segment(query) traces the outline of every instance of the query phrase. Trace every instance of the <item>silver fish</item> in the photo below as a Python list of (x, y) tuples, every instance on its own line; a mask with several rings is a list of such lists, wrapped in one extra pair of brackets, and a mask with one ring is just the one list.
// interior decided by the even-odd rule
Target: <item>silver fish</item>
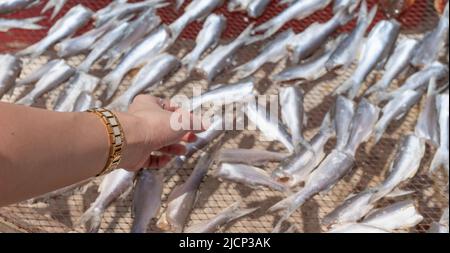
[(376, 84), (372, 86), (366, 91), (366, 95), (370, 94), (374, 92), (383, 91), (387, 89), (395, 78), (400, 74), (408, 69), (411, 60), (416, 50), (418, 45), (418, 40), (406, 38), (399, 42), (395, 49), (395, 50), (384, 67), (385, 71), (382, 77)]
[(325, 44), (327, 40), (340, 26), (344, 25), (354, 17), (346, 11), (342, 10), (331, 18), (328, 22), (324, 23), (315, 23), (311, 25), (303, 32), (298, 34), (294, 37), (288, 42), (287, 47), (290, 53), (290, 58), (292, 63), (296, 64), (310, 56)]
[(44, 93), (48, 92), (61, 84), (65, 82), (75, 73), (75, 69), (68, 65), (63, 61), (61, 61), (47, 72), (36, 84), (34, 89), (29, 93), (18, 101), (17, 100), (16, 104), (27, 105), (29, 106), (33, 104), (37, 98), (41, 97)]
[(206, 175), (212, 162), (212, 155), (204, 152), (200, 157), (192, 173), (185, 183), (176, 187), (169, 195), (168, 200), (167, 208), (163, 216), (158, 225), (165, 230), (179, 233), (182, 232), (185, 225), (195, 203), (200, 185), (203, 179)]
[(308, 177), (304, 187), (300, 191), (277, 203), (268, 210), (272, 212), (280, 210), (286, 211), (278, 224), (279, 225), (289, 217), (293, 212), (304, 204), (308, 200), (319, 193), (330, 189), (353, 168), (355, 160), (355, 150), (362, 142), (367, 140), (371, 133), (374, 125), (378, 116), (379, 110), (365, 99), (363, 99), (358, 106), (357, 110), (352, 122), (352, 127), (349, 142), (345, 151), (333, 150)]
[(304, 147), (310, 150), (313, 150), (312, 146), (304, 139), (303, 130), (306, 120), (304, 105), (304, 92), (299, 88), (293, 86), (289, 86), (291, 87), (280, 88), (279, 92), (279, 96), (281, 108), (281, 112), (282, 120), (287, 127), (290, 131), (292, 137), (292, 141), (291, 141), (294, 145), (296, 152), (300, 151), (301, 148)]
[(436, 81), (434, 77), (430, 81), (426, 100), (425, 105), (418, 118), (416, 127), (415, 128), (415, 132), (416, 136), (430, 142), (432, 144), (436, 147), (440, 146), (439, 145), (439, 133), (438, 118), (438, 114), (436, 106)]
[(353, 101), (346, 98), (342, 96), (338, 96), (336, 100), (334, 111), (334, 126), (336, 133), (336, 149), (343, 150), (347, 144), (349, 140), (352, 120), (355, 113), (355, 105)]
[(261, 16), (264, 12), (271, 1), (269, 0), (254, 0), (250, 2), (251, 3), (247, 6), (247, 10), (248, 16), (249, 16), (253, 18), (257, 18)]
[(381, 102), (386, 100), (391, 99), (399, 95), (399, 94), (403, 94), (406, 90), (414, 90), (425, 89), (429, 83), (431, 78), (434, 77), (436, 78), (436, 82), (447, 77), (449, 72), (448, 66), (445, 65), (439, 62), (434, 62), (434, 63), (417, 72), (409, 77), (402, 86), (392, 92), (382, 93), (377, 94), (377, 100)]
[(153, 89), (162, 82), (165, 77), (166, 77), (172, 72), (179, 66), (179, 61), (175, 56), (168, 54), (162, 54), (156, 57), (155, 57), (142, 68), (134, 79), (130, 87), (126, 90), (127, 91), (111, 103), (108, 107), (117, 110), (126, 111), (129, 105), (136, 96), (140, 93), (150, 88)]
[(51, 9), (53, 9), (53, 11), (50, 19), (54, 19), (62, 9), (66, 3), (68, 1), (66, 0), (49, 0), (42, 10), (41, 13), (44, 13), (50, 10)]
[(363, 43), (365, 33), (374, 19), (378, 9), (376, 4), (371, 10), (369, 14), (366, 1), (363, 0), (361, 5), (357, 23), (355, 29), (339, 44), (337, 48), (332, 54), (329, 59), (326, 63), (325, 66), (328, 71), (331, 71), (341, 67), (348, 68), (357, 56), (357, 55), (360, 50)]
[(219, 163), (235, 163), (251, 165), (256, 166), (261, 166), (265, 165), (269, 162), (280, 162), (287, 158), (288, 154), (277, 152), (273, 152), (264, 150), (250, 149), (224, 149), (219, 151), (216, 161)]
[(380, 113), (380, 109), (376, 106), (372, 104), (366, 99), (362, 99), (357, 108), (355, 114), (351, 123), (350, 133), (347, 144), (344, 149), (344, 151), (354, 156), (355, 156), (357, 150), (361, 143), (368, 141), (374, 130), (374, 126), (376, 125)]
[(75, 103), (82, 92), (93, 93), (100, 81), (98, 78), (81, 72), (77, 72), (73, 78), (69, 82), (68, 86), (59, 97), (55, 106), (54, 111), (65, 112), (69, 112), (73, 111)]
[(350, 79), (349, 79), (336, 89), (335, 94), (341, 94), (348, 91), (349, 98), (352, 99), (357, 95), (361, 86), (367, 77), (375, 67), (386, 59), (392, 51), (400, 31), (400, 24), (394, 20), (383, 20), (378, 23), (369, 34), (363, 53), (358, 63), (358, 66)]
[(90, 50), (93, 44), (102, 36), (107, 32), (116, 26), (118, 22), (115, 20), (113, 20), (95, 29), (89, 31), (77, 37), (72, 38), (68, 38), (57, 44), (55, 46), (58, 56), (62, 58), (67, 57), (73, 56)]
[(398, 95), (386, 104), (382, 110), (383, 114), (375, 127), (375, 141), (378, 142), (381, 138), (387, 128), (393, 120), (397, 120), (402, 118), (406, 113), (408, 113), (411, 108), (418, 103), (422, 95), (422, 92), (418, 91), (411, 90), (407, 90), (402, 93)]
[(20, 60), (14, 56), (8, 54), (4, 55), (0, 54), (0, 61), (2, 65), (0, 68), (0, 99), (10, 90), (13, 88), (16, 83), (16, 78), (18, 78), (22, 69), (22, 64)]
[(271, 80), (278, 82), (291, 81), (296, 80), (301, 83), (308, 81), (313, 81), (318, 79), (328, 73), (327, 69), (325, 67), (325, 63), (327, 62), (339, 43), (344, 37), (340, 36), (325, 47), (325, 51), (317, 56), (314, 56), (298, 65), (287, 68), (281, 72), (271, 77)]
[(42, 25), (36, 24), (45, 18), (43, 17), (31, 17), (33, 18), (17, 19), (8, 19), (0, 18), (0, 32), (7, 32), (11, 29), (34, 30), (41, 30), (46, 28)]
[(439, 121), (439, 126), (440, 140), (439, 147), (435, 154), (432, 162), (430, 167), (430, 171), (433, 172), (437, 170), (440, 166), (444, 167), (448, 176), (449, 172), (449, 94), (442, 94), (437, 96), (436, 103), (438, 109), (439, 117), (438, 115)]
[(287, 56), (287, 52), (286, 47), (289, 42), (293, 38), (295, 34), (292, 29), (291, 29), (279, 34), (274, 40), (270, 42), (261, 49), (259, 55), (254, 58), (250, 61), (241, 66), (234, 69), (237, 73), (237, 77), (241, 79), (247, 77), (251, 75), (259, 69), (266, 63), (277, 63), (282, 59)]
[(132, 208), (133, 217), (133, 221), (131, 229), (131, 233), (145, 233), (151, 220), (156, 217), (161, 207), (161, 200), (163, 192), (163, 177), (158, 171), (145, 169), (138, 174), (136, 184), (134, 188)]
[(267, 172), (259, 168), (252, 166), (241, 164), (236, 164), (222, 163), (218, 168), (214, 170), (213, 175), (214, 177), (219, 178), (223, 180), (227, 180), (243, 184), (252, 188), (266, 187), (274, 190), (283, 192), (287, 190), (286, 186), (273, 180)]
[(339, 226), (338, 226), (327, 232), (328, 233), (390, 233), (390, 231), (364, 224), (356, 223), (348, 223), (350, 224), (346, 224)]
[(205, 21), (202, 29), (199, 33), (196, 39), (196, 47), (188, 54), (184, 57), (182, 61), (183, 65), (187, 66), (188, 71), (191, 72), (200, 59), (203, 53), (207, 51), (210, 48), (215, 48), (219, 42), (221, 35), (225, 29), (227, 23), (226, 19), (223, 15), (211, 14)]
[(87, 73), (88, 73), (91, 67), (105, 52), (122, 39), (125, 34), (126, 29), (130, 26), (128, 22), (124, 22), (113, 29), (107, 33), (94, 44), (91, 46), (92, 50), (90, 53), (78, 67), (78, 69)]
[(421, 161), (425, 153), (425, 145), (424, 141), (414, 135), (407, 135), (403, 140), (399, 147), (394, 160), (390, 165), (389, 174), (385, 180), (380, 185), (376, 187), (376, 192), (372, 198), (372, 202), (378, 200), (382, 198), (391, 192), (396, 188), (403, 182), (408, 180), (414, 177), (417, 173), (420, 167)]
[(225, 225), (230, 222), (234, 221), (250, 214), (257, 210), (259, 208), (240, 209), (241, 203), (237, 202), (222, 211), (214, 217), (204, 222), (199, 224), (195, 224), (189, 227), (184, 231), (187, 233), (212, 233), (219, 229), (221, 226)]
[(311, 173), (322, 161), (326, 155), (324, 149), (326, 144), (333, 134), (333, 129), (332, 131), (329, 115), (327, 115), (323, 121), (320, 129), (316, 135), (310, 141), (313, 150), (303, 149), (298, 153), (294, 153), (289, 157), (280, 163), (280, 166), (273, 171), (272, 176), (274, 178), (286, 185), (290, 187), (296, 186), (306, 181)]
[(232, 58), (238, 50), (244, 46), (248, 41), (252, 31), (253, 25), (250, 25), (240, 34), (238, 38), (226, 45), (222, 45), (218, 47), (197, 64), (196, 68), (197, 72), (201, 74), (210, 82), (230, 63)]
[(64, 17), (63, 17), (56, 22), (49, 31), (47, 36), (43, 39), (35, 44), (34, 44), (19, 52), (18, 55), (22, 56), (27, 55), (31, 55), (32, 57), (36, 57), (42, 54), (55, 44), (60, 41), (72, 35), (77, 31), (88, 23), (94, 13), (89, 9), (81, 5), (77, 5), (67, 12)]
[(331, 0), (304, 0), (300, 1), (295, 2), (282, 12), (268, 21), (255, 28), (255, 32), (265, 32), (256, 40), (262, 40), (268, 38), (274, 34), (285, 25), (288, 21), (295, 19), (300, 20), (305, 18), (317, 11), (323, 9), (328, 6), (331, 2)]
[(350, 195), (344, 202), (323, 218), (322, 223), (324, 225), (329, 226), (333, 224), (338, 224), (355, 223), (370, 212), (375, 206), (375, 202), (371, 202), (372, 197), (375, 192), (375, 189), (369, 189), (354, 195)]
[(350, 13), (354, 12), (358, 6), (360, 4), (361, 0), (335, 0), (333, 6), (333, 13), (337, 13), (341, 10), (343, 9), (349, 12)]
[(256, 93), (255, 88), (255, 84), (253, 80), (245, 80), (238, 83), (233, 84), (219, 85), (205, 93), (191, 99), (190, 107), (189, 110), (194, 111), (202, 106), (202, 105), (214, 102), (221, 106), (230, 104), (246, 100), (248, 98), (253, 98)]
[(120, 19), (132, 14), (143, 11), (149, 8), (158, 8), (166, 6), (166, 4), (164, 4), (165, 0), (146, 0), (141, 2), (133, 3), (127, 3), (127, 1), (116, 1), (112, 3), (106, 7), (96, 12), (93, 17), (94, 18), (96, 27), (98, 27), (106, 23), (110, 20), (115, 19)]
[(98, 189), (99, 194), (95, 201), (91, 205), (83, 214), (79, 219), (78, 224), (84, 224), (89, 223), (87, 229), (89, 233), (95, 233), (99, 230), (101, 223), (102, 216), (108, 206), (121, 195), (129, 189), (133, 185), (133, 181), (135, 177), (135, 173), (127, 171), (122, 169), (118, 169), (106, 175), (103, 179)]
[(292, 143), (292, 139), (291, 137), (283, 125), (279, 122), (278, 118), (274, 117), (272, 111), (268, 117), (265, 110), (259, 106), (256, 105), (256, 103), (248, 103), (248, 105), (242, 108), (248, 118), (266, 137), (280, 141), (287, 149), (290, 153), (294, 151), (294, 146)]
[(121, 61), (116, 68), (103, 78), (103, 83), (107, 85), (106, 98), (107, 100), (111, 98), (115, 93), (125, 75), (131, 70), (139, 67), (146, 64), (153, 57), (166, 50), (168, 46), (170, 46), (169, 42), (170, 38), (170, 34), (165, 26), (161, 26), (160, 28), (150, 34), (128, 53)]
[(65, 60), (55, 59), (54, 59), (41, 66), (41, 67), (34, 71), (28, 76), (23, 79), (17, 81), (17, 85), (20, 86), (28, 85), (36, 83), (40, 79), (46, 74), (47, 74), (49, 70), (53, 68), (55, 65), (59, 64)]
[(97, 108), (101, 107), (101, 102), (97, 100), (96, 99), (92, 94), (92, 93), (86, 91), (82, 91), (79, 95), (74, 103), (73, 108), (73, 112), (83, 112), (93, 108)]
[(322, 162), (317, 169), (312, 172), (306, 182), (304, 187), (296, 193), (282, 200), (269, 208), (269, 212), (273, 212), (283, 210), (284, 212), (283, 216), (277, 226), (290, 217), (293, 212), (304, 204), (308, 200), (317, 194), (331, 188), (344, 176), (351, 170), (354, 165), (354, 158), (348, 154), (334, 149)]
[(383, 229), (388, 231), (392, 231), (400, 229), (406, 229), (414, 227), (421, 222), (425, 218), (421, 215), (420, 215), (414, 204), (413, 200), (406, 200), (394, 204), (387, 207), (376, 210), (362, 221), (361, 223)]
[(137, 19), (133, 21), (130, 21), (130, 24), (121, 41), (107, 52), (104, 58), (108, 60), (107, 65), (106, 63), (105, 68), (110, 69), (120, 58), (124, 54), (136, 46), (139, 41), (155, 29), (161, 24), (161, 19), (156, 13), (155, 9), (151, 8), (146, 11)]
[(416, 54), (411, 62), (414, 66), (419, 67), (423, 67), (433, 63), (438, 60), (441, 50), (445, 47), (446, 43), (448, 48), (449, 22), (449, 3), (447, 2), (444, 13), (441, 17), (438, 25), (433, 31), (429, 32), (421, 42), (418, 49)]
[(193, 0), (185, 9), (184, 13), (170, 25), (170, 29), (173, 42), (177, 39), (186, 26), (196, 20), (204, 18), (212, 12), (223, 4), (224, 0)]
[(28, 7), (34, 2), (37, 0), (4, 0), (0, 2), (0, 14), (12, 12), (24, 9)]

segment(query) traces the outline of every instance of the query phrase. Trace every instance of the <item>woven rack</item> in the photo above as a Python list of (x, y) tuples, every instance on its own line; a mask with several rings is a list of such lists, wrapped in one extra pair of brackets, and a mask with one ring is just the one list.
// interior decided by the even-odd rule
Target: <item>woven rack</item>
[[(290, 224), (297, 224), (297, 232), (322, 232), (328, 229), (320, 225), (322, 218), (340, 204), (349, 194), (361, 191), (384, 180), (386, 172), (402, 136), (412, 132), (423, 101), (411, 110), (403, 119), (392, 124), (379, 143), (375, 145), (371, 142), (362, 145), (357, 151), (355, 168), (330, 191), (319, 195), (310, 200), (289, 219)], [(199, 196), (187, 225), (195, 224), (211, 218), (220, 211), (238, 200), (243, 200), (248, 207), (259, 206), (260, 210), (223, 228), (222, 232), (270, 232), (280, 217), (264, 212), (267, 208), (283, 198), (283, 194), (265, 189), (253, 189), (232, 183), (222, 182), (208, 176), (201, 185)], [(0, 208), (0, 219), (26, 232), (83, 232), (85, 228), (73, 226), (80, 216), (96, 198), (99, 179), (89, 183), (86, 193), (82, 194), (75, 192), (33, 205), (22, 203)], [(448, 179), (445, 174), (440, 172), (433, 176), (426, 174), (435, 150), (428, 145), (419, 174), (402, 188), (416, 191), (412, 197), (416, 201), (420, 212), (424, 217), (424, 221), (408, 232), (426, 232), (433, 221), (438, 221), (449, 202), (446, 190)], [(335, 101), (330, 92), (349, 77), (355, 66), (342, 73), (328, 75), (318, 81), (302, 85), (306, 93), (305, 103), (308, 119), (306, 137), (310, 138), (315, 134), (324, 116)], [(402, 25), (402, 37), (422, 38), (424, 32), (433, 28), (438, 19), (431, 0), (418, 0), (407, 13), (400, 18)], [(113, 203), (104, 214), (100, 232), (129, 232), (132, 221), (130, 209), (131, 205), (131, 197)], [(192, 96), (192, 87), (199, 85), (206, 89), (208, 83), (193, 76), (190, 76), (182, 69), (175, 73), (162, 85), (151, 94), (158, 96), (171, 97), (177, 94)], [(263, 141), (257, 132), (242, 131), (244, 132), (227, 132), (222, 137), (227, 148), (259, 148), (282, 152), (282, 146), (276, 143)], [(26, 31), (14, 30), (7, 33), (0, 33), (0, 52), (13, 52), (41, 39), (47, 31)], [(254, 75), (259, 94), (277, 94), (278, 86), (271, 83), (269, 76), (283, 69), (285, 62), (277, 64), (269, 64), (265, 66)], [(249, 19), (238, 13), (228, 13), (223, 7), (215, 12), (224, 14), (228, 20), (228, 26), (222, 40), (227, 41), (235, 37), (253, 20)], [(180, 57), (193, 48), (196, 35), (201, 28), (201, 23), (193, 23), (184, 31), (180, 40), (168, 52)], [(283, 29), (291, 27), (298, 33), (316, 21), (325, 22), (332, 16), (330, 7), (301, 21), (291, 21)], [(190, 174), (197, 158), (196, 155), (187, 162), (182, 170), (165, 185), (163, 199), (164, 204), (168, 195), (175, 186), (185, 181)], [(80, 3), (96, 11), (107, 5), (110, 1), (69, 0), (59, 17), (76, 4)], [(43, 96), (35, 106), (52, 109), (60, 92), (65, 88), (63, 86)], [(21, 78), (26, 76), (47, 62), (49, 58), (44, 56), (33, 60), (26, 59)], [(260, 44), (248, 46), (238, 52), (237, 63), (241, 64), (256, 56)], [(273, 0), (264, 15), (255, 22), (262, 23), (280, 12), (282, 8)], [(171, 23), (179, 14), (170, 6), (160, 10), (159, 14), (165, 23)], [(24, 18), (38, 15), (43, 4), (27, 10), (4, 17)], [(5, 96), (2, 101), (13, 102), (25, 92), (24, 88), (16, 88), (11, 96)], [(232, 74), (223, 74), (214, 83), (227, 83), (237, 81)], [(375, 72), (368, 77), (365, 85), (374, 83), (383, 73)], [(126, 77), (119, 90), (118, 96), (128, 87), (133, 74)], [(77, 66), (85, 56), (76, 56), (67, 60), (70, 65)], [(354, 21), (337, 32), (349, 31), (354, 26)], [(277, 164), (272, 163), (263, 168), (269, 171), (273, 170)], [(148, 230), (159, 232), (154, 221)], [(332, 149), (334, 143), (330, 142), (327, 146), (328, 151)], [(377, 20), (383, 19), (383, 15), (380, 11), (377, 16)], [(378, 205), (383, 206), (393, 202), (385, 201)], [(369, 7), (377, 2), (370, 0)], [(43, 25), (51, 26), (48, 20)], [(98, 70), (99, 77), (105, 74)], [(392, 88), (399, 86), (395, 82)], [(164, 205), (160, 214), (165, 210)], [(100, 70), (99, 66), (93, 68)]]

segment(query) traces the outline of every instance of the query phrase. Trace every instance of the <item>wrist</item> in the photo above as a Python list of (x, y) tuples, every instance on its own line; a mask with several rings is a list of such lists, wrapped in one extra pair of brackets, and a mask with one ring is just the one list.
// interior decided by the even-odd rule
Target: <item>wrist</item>
[(145, 160), (145, 156), (150, 155), (146, 153), (150, 152), (146, 150), (145, 139), (145, 134), (142, 129), (143, 125), (140, 120), (136, 117), (127, 113), (114, 112), (116, 115), (122, 127), (124, 134), (126, 142), (123, 148), (121, 161), (119, 167), (132, 170), (139, 169), (140, 163)]

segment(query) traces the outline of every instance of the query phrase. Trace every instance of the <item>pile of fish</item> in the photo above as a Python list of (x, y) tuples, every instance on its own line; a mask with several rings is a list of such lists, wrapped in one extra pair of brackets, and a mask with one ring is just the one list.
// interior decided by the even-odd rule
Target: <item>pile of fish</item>
[[(165, 80), (180, 68), (197, 73), (211, 84), (221, 73), (232, 72), (240, 82), (216, 85), (201, 97), (192, 99), (193, 110), (206, 103), (227, 98), (228, 103), (243, 102), (245, 116), (262, 134), (283, 145), (286, 151), (281, 152), (253, 149), (225, 149), (221, 140), (224, 120), (218, 116), (208, 131), (198, 134), (197, 142), (188, 144), (186, 155), (175, 157), (167, 167), (158, 171), (144, 169), (137, 173), (119, 169), (105, 176), (98, 189), (99, 195), (79, 221), (79, 225), (85, 224), (89, 232), (99, 232), (103, 214), (111, 203), (132, 193), (132, 233), (146, 233), (152, 220), (158, 218), (157, 226), (165, 232), (214, 232), (228, 223), (253, 213), (259, 208), (248, 208), (240, 200), (207, 221), (187, 227), (190, 215), (195, 206), (200, 186), (208, 174), (222, 181), (238, 183), (256, 189), (266, 188), (281, 192), (286, 197), (265, 211), (279, 213), (281, 217), (274, 227), (273, 232), (293, 231), (283, 229), (285, 222), (310, 199), (331, 189), (355, 168), (359, 148), (366, 142), (378, 142), (392, 123), (402, 118), (424, 98), (425, 102), (413, 132), (404, 133), (384, 181), (378, 185), (350, 195), (320, 222), (331, 232), (400, 232), (413, 228), (423, 220), (411, 192), (400, 188), (419, 173), (427, 144), (435, 151), (430, 167), (430, 174), (442, 168), (449, 175), (449, 119), (448, 52), (449, 10), (448, 2), (436, 27), (420, 40), (400, 36), (401, 24), (392, 18), (373, 23), (379, 6), (369, 8), (365, 0), (325, 0), (279, 1), (286, 9), (258, 27), (252, 23), (236, 38), (226, 43), (220, 39), (227, 25), (227, 18), (213, 12), (224, 5), (230, 11), (242, 11), (252, 19), (261, 16), (271, 1), (261, 0), (193, 0), (181, 11), (184, 1), (175, 1), (174, 6), (181, 14), (172, 24), (163, 24), (156, 11), (171, 4), (163, 0), (147, 0), (133, 3), (117, 0), (95, 12), (82, 5), (74, 6), (55, 22), (43, 39), (15, 54), (0, 55), (0, 99), (17, 87), (28, 86), (30, 91), (17, 100), (17, 104), (31, 106), (45, 94), (61, 86), (65, 86), (53, 109), (62, 112), (82, 111), (95, 106), (105, 106), (114, 110), (125, 111), (135, 96), (163, 85)], [(334, 90), (335, 101), (312, 138), (305, 138), (304, 133), (307, 119), (304, 104), (305, 93), (299, 85), (321, 79), (325, 74), (349, 71), (352, 64), (357, 65), (350, 77)], [(250, 77), (268, 63), (277, 63), (285, 60), (287, 67), (269, 77), (278, 88), (282, 119), (270, 117), (253, 103), (244, 103), (248, 98), (256, 95), (256, 83)], [(196, 39), (196, 46), (181, 59), (168, 52), (187, 26), (194, 21), (203, 21), (203, 27)], [(199, 158), (189, 178), (173, 189), (167, 200), (167, 207), (161, 215), (163, 184), (197, 152)], [(278, 32), (284, 25), (294, 19), (301, 20), (325, 8), (333, 3), (333, 17), (327, 22), (313, 24), (299, 34), (290, 29)], [(31, 74), (19, 80), (24, 59), (39, 57), (53, 50), (56, 56)], [(42, 17), (20, 20), (0, 19), (0, 31), (7, 31), (12, 28), (43, 29), (38, 23)], [(264, 44), (256, 57), (238, 67), (233, 60), (242, 48), (262, 40)], [(7, 0), (0, 3), (0, 13), (14, 12), (38, 4), (38, 0)], [(51, 19), (55, 19), (65, 4), (65, 0), (49, 0), (41, 12), (53, 11)], [(448, 232), (448, 207), (441, 220), (433, 224), (430, 232)], [(138, 70), (126, 92), (117, 94), (122, 81), (133, 70)], [(366, 88), (368, 76), (381, 70), (383, 74), (378, 82)], [(357, 22), (352, 31), (336, 36), (336, 31), (353, 20)], [(81, 54), (86, 56), (79, 66), (70, 66), (67, 59)], [(92, 21), (94, 28), (80, 35), (74, 35)], [(270, 162), (278, 163), (276, 170), (268, 171), (263, 166)], [(102, 96), (94, 96), (100, 85), (107, 86)], [(94, 67), (107, 72), (105, 76), (94, 76)], [(325, 147), (334, 139), (336, 144), (330, 152)], [(387, 199), (396, 202), (389, 206), (379, 206)], [(394, 81), (402, 84), (396, 89), (391, 87)], [(235, 122), (243, 122), (242, 118), (235, 117)]]

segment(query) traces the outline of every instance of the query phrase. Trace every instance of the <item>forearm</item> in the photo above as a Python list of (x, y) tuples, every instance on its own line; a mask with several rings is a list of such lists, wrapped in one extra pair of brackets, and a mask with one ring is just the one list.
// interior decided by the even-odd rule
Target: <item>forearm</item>
[[(0, 206), (27, 199), (76, 183), (96, 175), (103, 169), (108, 158), (109, 147), (108, 136), (104, 125), (98, 117), (90, 113), (60, 113), (0, 103), (0, 194)], [(132, 166), (134, 153), (140, 152), (137, 134), (132, 128), (136, 123), (133, 118), (124, 114), (119, 117), (128, 140), (124, 148), (124, 159), (122, 166)]]

